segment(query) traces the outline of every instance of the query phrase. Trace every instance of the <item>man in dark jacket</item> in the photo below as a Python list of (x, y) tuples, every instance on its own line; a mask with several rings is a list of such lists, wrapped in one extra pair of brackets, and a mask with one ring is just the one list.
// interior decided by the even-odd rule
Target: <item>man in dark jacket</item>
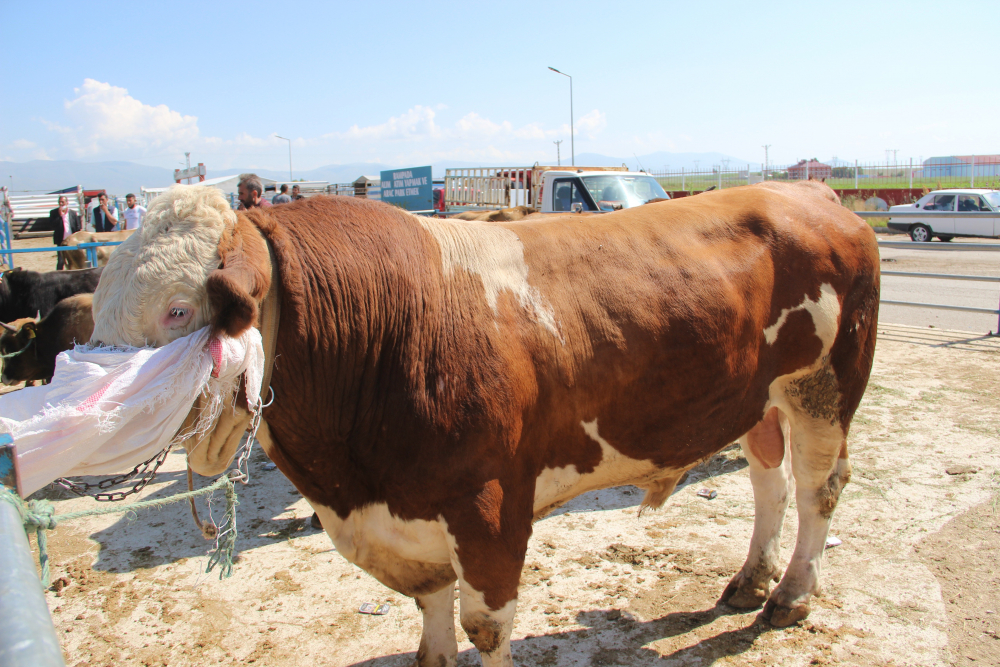
[[(58, 206), (50, 211), (50, 223), (53, 229), (53, 244), (57, 246), (63, 245), (64, 239), (70, 235), (81, 230), (80, 218), (78, 214), (69, 208), (66, 196), (60, 196), (58, 200)], [(59, 252), (57, 255), (57, 270), (62, 270), (64, 263), (64, 253)]]
[(92, 224), (96, 232), (108, 232), (113, 231), (118, 224), (118, 212), (116, 208), (113, 204), (109, 204), (109, 199), (106, 193), (99, 194), (99, 206), (94, 209)]

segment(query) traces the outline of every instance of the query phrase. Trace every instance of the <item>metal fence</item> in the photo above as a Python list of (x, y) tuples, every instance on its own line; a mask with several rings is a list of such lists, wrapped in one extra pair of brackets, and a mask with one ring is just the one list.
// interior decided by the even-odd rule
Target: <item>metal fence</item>
[(828, 163), (811, 160), (788, 165), (760, 164), (733, 164), (727, 160), (724, 164), (696, 165), (695, 169), (664, 166), (660, 171), (654, 168), (649, 171), (667, 191), (701, 191), (713, 186), (719, 189), (750, 184), (765, 180), (788, 181), (814, 179), (824, 181), (835, 190), (848, 189), (910, 188), (933, 190), (954, 187), (975, 187), (1000, 189), (1000, 159), (996, 156), (965, 156), (950, 162), (917, 161), (913, 160), (868, 163), (856, 161), (832, 160)]
[[(963, 243), (959, 244), (929, 243), (920, 243), (905, 241), (886, 241), (878, 240), (879, 247), (925, 250), (1000, 252), (1000, 244)], [(1000, 335), (1000, 308), (993, 309), (965, 306), (889, 300), (882, 299), (881, 303), (889, 305), (980, 313), (998, 315), (998, 321), (997, 331)], [(979, 276), (956, 274), (939, 274), (882, 270), (881, 275), (886, 276), (909, 277), (950, 280), (989, 282), (1000, 283), (1000, 277), (990, 276)]]
[[(22, 516), (14, 504), (0, 498), (0, 664), (4, 667), (63, 667), (64, 663), (62, 653), (48, 609), (43, 588), (32, 559)], [(19, 494), (15, 452), (11, 436), (0, 433), (0, 487), (13, 494)]]

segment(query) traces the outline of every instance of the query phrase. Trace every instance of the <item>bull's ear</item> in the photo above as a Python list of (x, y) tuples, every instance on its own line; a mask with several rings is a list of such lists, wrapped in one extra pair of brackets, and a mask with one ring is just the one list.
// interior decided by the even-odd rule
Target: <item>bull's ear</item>
[(23, 324), (21, 328), (21, 332), (26, 335), (28, 339), (36, 338), (36, 322), (32, 321), (28, 321)]
[(224, 234), (219, 246), (219, 253), (222, 265), (210, 274), (207, 283), (207, 291), (212, 311), (211, 323), (213, 334), (222, 332), (231, 337), (236, 337), (255, 324), (258, 316), (258, 304), (266, 294), (270, 285), (270, 261), (266, 243), (261, 235), (245, 215), (237, 214), (237, 222), (231, 233)]

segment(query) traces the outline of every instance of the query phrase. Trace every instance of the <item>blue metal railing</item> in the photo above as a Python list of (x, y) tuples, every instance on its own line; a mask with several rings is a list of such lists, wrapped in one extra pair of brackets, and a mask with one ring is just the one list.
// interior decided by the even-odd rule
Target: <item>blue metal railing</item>
[[(30, 549), (21, 514), (13, 504), (0, 499), (0, 664), (4, 667), (64, 667), (65, 663)], [(0, 434), (0, 484), (7, 490), (17, 494), (17, 482), (13, 443), (10, 435)]]
[(117, 246), (124, 242), (119, 241), (113, 242), (107, 241), (105, 242), (91, 242), (68, 246), (56, 246), (40, 248), (8, 249), (2, 252), (9, 257), (6, 263), (13, 269), (13, 254), (23, 253), (44, 252), (65, 252), (83, 249), (86, 253), (88, 262), (92, 268), (96, 267), (98, 263), (97, 248), (104, 246)]

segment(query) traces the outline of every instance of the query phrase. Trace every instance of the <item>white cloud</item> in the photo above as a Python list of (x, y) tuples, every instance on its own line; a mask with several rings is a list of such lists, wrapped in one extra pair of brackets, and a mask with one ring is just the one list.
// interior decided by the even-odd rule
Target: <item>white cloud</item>
[(129, 95), (127, 89), (87, 78), (80, 88), (73, 89), (77, 96), (64, 104), (69, 127), (43, 120), (49, 129), (60, 134), (67, 148), (78, 157), (113, 154), (118, 151), (127, 151), (132, 155), (139, 154), (160, 153), (166, 150), (188, 150), (200, 138), (196, 117), (182, 114), (163, 105), (150, 106)]
[(595, 109), (577, 120), (575, 124), (577, 132), (584, 135), (589, 138), (595, 138), (600, 132), (604, 130), (607, 124), (605, 113)]
[[(233, 166), (282, 168), (288, 144), (274, 136), (257, 137), (243, 131), (230, 137), (201, 137), (196, 116), (184, 114), (163, 105), (149, 105), (131, 96), (126, 88), (88, 78), (74, 92), (75, 96), (64, 103), (64, 116), (58, 120), (38, 119), (51, 133), (43, 148), (23, 138), (5, 147), (5, 152), (49, 160), (49, 156), (91, 159), (158, 159), (191, 151), (192, 157), (217, 169)], [(374, 161), (397, 163), (455, 160), (489, 162), (535, 160), (551, 151), (551, 140), (569, 137), (569, 125), (546, 127), (535, 121), (516, 128), (512, 121), (491, 119), (472, 110), (443, 126), (438, 115), (449, 109), (445, 104), (416, 105), (380, 123), (368, 125), (355, 124), (346, 129), (309, 137), (291, 137), (293, 153), (301, 157), (306, 169), (331, 162)], [(605, 114), (595, 109), (576, 120), (576, 139), (597, 137), (607, 126)]]
[(391, 117), (387, 122), (377, 125), (362, 127), (355, 125), (345, 132), (335, 132), (324, 136), (324, 138), (367, 142), (417, 140), (429, 138), (437, 138), (441, 136), (440, 130), (435, 122), (436, 112), (431, 108), (417, 105), (398, 117)]

